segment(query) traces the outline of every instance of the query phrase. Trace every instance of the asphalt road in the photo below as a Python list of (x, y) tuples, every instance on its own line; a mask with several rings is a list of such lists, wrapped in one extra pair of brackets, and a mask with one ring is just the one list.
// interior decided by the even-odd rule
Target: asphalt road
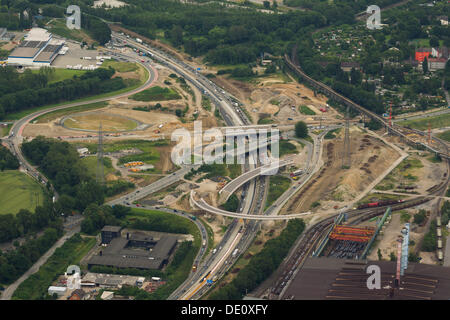
[[(25, 158), (21, 152), (20, 145), (23, 139), (21, 135), (25, 125), (37, 117), (54, 111), (92, 103), (99, 102), (131, 95), (146, 89), (153, 84), (157, 76), (157, 72), (153, 67), (143, 64), (143, 66), (149, 71), (149, 77), (143, 85), (131, 91), (113, 96), (81, 102), (67, 104), (43, 110), (38, 111), (28, 115), (21, 119), (15, 122), (10, 131), (10, 136), (3, 140), (9, 147), (13, 153), (18, 159), (20, 161), (21, 169), (31, 176), (46, 185), (48, 180), (33, 167)], [(31, 275), (38, 271), (40, 267), (44, 264), (57, 248), (63, 245), (71, 236), (80, 231), (80, 227), (76, 227), (64, 235), (42, 256), (38, 260), (31, 268), (16, 281), (12, 284), (8, 286), (2, 294), (1, 299), (4, 300), (9, 300), (12, 296), (17, 287)], [(137, 59), (129, 58), (129, 60), (142, 64)], [(56, 191), (54, 190), (55, 196), (57, 197)]]
[(79, 226), (69, 231), (59, 239), (45, 254), (40, 257), (36, 263), (18, 279), (4, 290), (1, 296), (0, 300), (9, 300), (12, 298), (13, 294), (20, 284), (24, 282), (28, 277), (37, 272), (42, 265), (46, 263), (48, 259), (52, 256), (56, 249), (62, 246), (67, 240), (80, 231), (80, 227)]
[[(227, 125), (242, 126), (249, 123), (241, 111), (237, 107), (238, 103), (232, 100), (233, 98), (207, 78), (197, 72), (190, 66), (183, 62), (170, 57), (166, 54), (152, 48), (152, 53), (151, 58), (156, 58), (161, 64), (166, 66), (182, 76), (200, 90), (203, 94), (207, 95), (219, 110)], [(240, 243), (241, 236), (239, 232), (241, 225), (238, 223), (233, 223), (228, 228), (224, 237), (226, 240), (222, 249), (217, 251), (214, 257), (216, 262), (212, 268), (214, 270), (223, 268), (227, 255), (231, 254), (235, 245)], [(192, 286), (198, 278), (208, 274), (208, 265), (203, 264), (197, 268), (197, 272), (187, 279), (184, 284), (191, 285), (191, 288), (181, 289), (182, 294), (178, 289), (172, 294), (170, 298), (182, 299), (191, 295), (192, 290), (197, 290)], [(248, 212), (250, 207), (252, 206), (255, 187), (255, 181), (250, 181), (248, 188), (248, 196), (243, 199), (243, 212)], [(113, 32), (113, 37), (125, 41), (130, 45), (139, 49), (145, 52), (150, 49), (150, 46), (138, 43), (130, 39)], [(204, 288), (206, 280), (203, 278), (200, 288)], [(132, 199), (137, 199), (142, 196), (135, 194)], [(250, 169), (254, 168), (250, 165)], [(239, 256), (236, 253), (235, 257)]]

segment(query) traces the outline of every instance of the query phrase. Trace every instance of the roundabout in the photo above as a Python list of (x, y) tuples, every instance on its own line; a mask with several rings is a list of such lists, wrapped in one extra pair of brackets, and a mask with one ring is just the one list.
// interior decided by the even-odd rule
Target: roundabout
[(66, 129), (89, 132), (98, 132), (100, 124), (102, 125), (102, 131), (108, 133), (114, 133), (141, 130), (146, 129), (149, 125), (132, 118), (116, 114), (95, 111), (93, 112), (86, 112), (67, 115), (60, 120), (60, 125)]

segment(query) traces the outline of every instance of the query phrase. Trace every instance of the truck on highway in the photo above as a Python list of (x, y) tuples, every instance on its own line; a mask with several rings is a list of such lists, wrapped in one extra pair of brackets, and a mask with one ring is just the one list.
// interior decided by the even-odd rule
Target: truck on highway
[(206, 240), (203, 240), (202, 246), (206, 246)]
[(297, 170), (293, 172), (290, 173), (290, 177), (296, 177), (302, 174), (303, 174), (303, 169), (298, 169), (300, 170)]
[(192, 270), (194, 272), (196, 272), (197, 268), (197, 266), (195, 265), (193, 265)]
[(191, 219), (195, 221), (196, 220), (196, 216), (192, 216), (194, 215), (190, 216)]
[(235, 249), (232, 254), (233, 259), (235, 256), (236, 258), (236, 256), (239, 251), (239, 249)]
[(139, 38), (136, 38), (136, 40), (137, 42), (142, 44), (143, 41)]

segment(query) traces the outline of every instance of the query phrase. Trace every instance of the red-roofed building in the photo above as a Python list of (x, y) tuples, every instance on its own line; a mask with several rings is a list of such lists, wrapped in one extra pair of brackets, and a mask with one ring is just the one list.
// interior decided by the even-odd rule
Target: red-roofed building
[(425, 58), (427, 58), (431, 55), (432, 51), (432, 49), (430, 48), (420, 48), (416, 50), (415, 55), (415, 60), (421, 62), (423, 62)]

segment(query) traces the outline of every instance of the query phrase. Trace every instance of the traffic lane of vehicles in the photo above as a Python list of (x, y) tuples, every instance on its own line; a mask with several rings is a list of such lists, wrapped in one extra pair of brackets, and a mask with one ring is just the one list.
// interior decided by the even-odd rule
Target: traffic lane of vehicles
[[(128, 92), (107, 98), (96, 99), (78, 103), (72, 103), (61, 106), (51, 108), (30, 114), (22, 118), (14, 123), (11, 129), (11, 134), (5, 139), (3, 139), (12, 149), (21, 162), (21, 166), (25, 168), (26, 172), (36, 179), (41, 181), (43, 184), (47, 184), (48, 180), (29, 164), (22, 154), (19, 145), (21, 142), (21, 134), (26, 124), (37, 117), (47, 113), (76, 106), (98, 102), (127, 96), (146, 89), (148, 86), (152, 85), (155, 80), (155, 74), (157, 74), (156, 69), (145, 67), (149, 73), (149, 77), (145, 83), (140, 87)], [(54, 193), (57, 200), (58, 196), (52, 185), (52, 190)]]
[[(226, 109), (230, 107), (224, 103), (222, 106), (224, 106)], [(231, 123), (234, 121), (227, 121), (227, 123)], [(181, 73), (182, 75), (186, 75), (182, 72)], [(219, 101), (223, 101), (219, 98), (218, 99)], [(238, 123), (239, 125), (240, 121), (238, 121)], [(233, 112), (232, 115), (234, 115)], [(167, 62), (166, 64), (168, 64)], [(217, 91), (216, 89), (215, 91)], [(231, 120), (230, 118), (229, 120)], [(216, 102), (217, 104), (217, 101)]]

